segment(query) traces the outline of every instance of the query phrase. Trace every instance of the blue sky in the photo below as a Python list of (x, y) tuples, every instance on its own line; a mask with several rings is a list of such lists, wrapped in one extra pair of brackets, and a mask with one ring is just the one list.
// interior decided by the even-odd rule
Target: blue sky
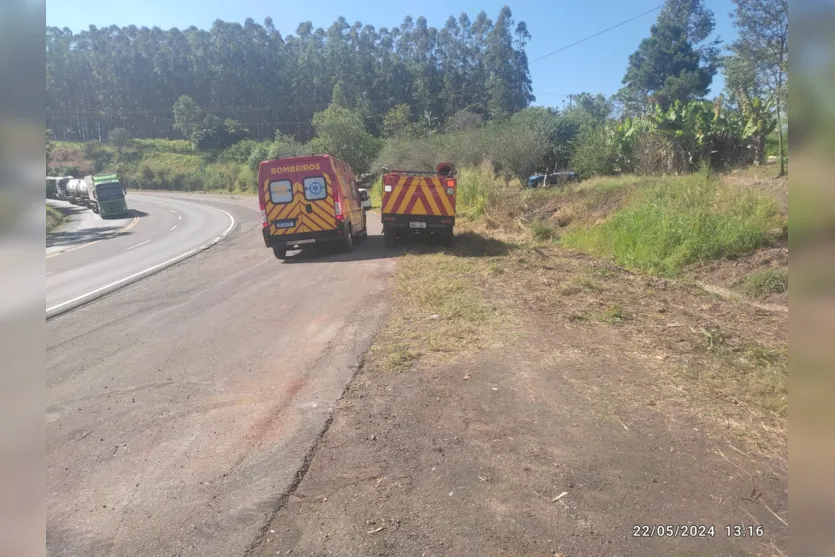
[[(130, 25), (186, 28), (192, 25), (207, 30), (216, 19), (242, 22), (249, 16), (259, 23), (271, 15), (277, 28), (285, 35), (293, 33), (301, 21), (312, 21), (314, 26), (326, 28), (341, 14), (350, 22), (359, 21), (379, 27), (398, 26), (406, 15), (425, 16), (430, 25), (441, 28), (449, 15), (457, 16), (466, 11), (472, 20), (482, 8), (494, 20), (503, 4), (509, 4), (516, 21), (525, 20), (532, 37), (527, 49), (529, 60), (533, 60), (660, 5), (664, 0), (438, 0), (425, 0), (416, 3), (394, 0), (364, 0), (357, 2), (334, 0), (316, 0), (267, 2), (263, 0), (141, 0), (49, 0), (46, 5), (46, 22), (48, 26), (68, 27), (76, 32), (89, 26)], [(657, 16), (656, 11), (613, 30), (530, 65), (536, 104), (560, 106), (568, 94), (583, 92), (613, 94), (620, 88), (629, 55), (649, 33), (649, 28)], [(736, 36), (729, 15), (734, 9), (730, 0), (706, 0), (706, 5), (714, 11), (717, 23), (715, 33), (729, 43)], [(723, 85), (722, 77), (718, 74), (713, 83), (710, 94), (719, 94)]]

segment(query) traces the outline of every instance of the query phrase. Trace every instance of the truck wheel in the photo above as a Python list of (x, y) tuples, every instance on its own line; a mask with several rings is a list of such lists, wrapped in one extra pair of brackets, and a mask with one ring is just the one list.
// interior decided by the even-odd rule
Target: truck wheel
[(398, 244), (396, 234), (394, 230), (384, 230), (384, 239), (385, 247), (390, 248), (396, 248)]
[(451, 247), (453, 243), (454, 239), (454, 235), (451, 231), (449, 232), (444, 232), (441, 237), (441, 242), (443, 246), (447, 247)]
[(273, 250), (274, 254), (277, 259), (284, 260), (286, 257), (286, 249), (282, 248), (274, 247)]
[(351, 225), (349, 224), (347, 228), (346, 235), (344, 239), (341, 244), (342, 251), (346, 253), (351, 252), (353, 248), (353, 234)]

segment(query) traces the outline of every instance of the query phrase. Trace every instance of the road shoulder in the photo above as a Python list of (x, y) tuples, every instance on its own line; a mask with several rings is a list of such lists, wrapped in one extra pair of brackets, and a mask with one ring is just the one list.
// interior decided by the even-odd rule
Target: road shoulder
[[(690, 285), (636, 276), (590, 258), (552, 248), (510, 246), (475, 235), (463, 241), (451, 256), (419, 251), (401, 259), (393, 319), (378, 336), (365, 367), (347, 392), (302, 482), (272, 522), (258, 555), (378, 554), (417, 555), (511, 554), (526, 555), (782, 555), (788, 549), (786, 433), (762, 411), (767, 393), (748, 399), (740, 389), (765, 386), (721, 379), (730, 362), (787, 344), (786, 316), (718, 298)], [(705, 526), (702, 539), (633, 537), (635, 525)], [(763, 537), (740, 539), (727, 536), (726, 525), (763, 525)], [(422, 283), (418, 270), (436, 271)], [(441, 300), (437, 288), (453, 292)], [(768, 365), (747, 369), (768, 372)]]

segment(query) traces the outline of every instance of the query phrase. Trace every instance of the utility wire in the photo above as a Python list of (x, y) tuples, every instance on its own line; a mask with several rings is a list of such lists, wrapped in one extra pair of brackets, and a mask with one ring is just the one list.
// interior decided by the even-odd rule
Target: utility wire
[(653, 8), (610, 27), (591, 35), (544, 55), (529, 62), (529, 65), (544, 59), (572, 47), (617, 28), (651, 13), (663, 7), (663, 5), (660, 5)]

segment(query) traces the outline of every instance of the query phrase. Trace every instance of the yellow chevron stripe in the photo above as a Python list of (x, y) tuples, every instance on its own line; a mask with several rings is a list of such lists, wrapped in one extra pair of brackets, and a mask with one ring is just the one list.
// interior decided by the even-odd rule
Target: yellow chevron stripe
[(431, 186), (425, 187), (423, 192), (426, 199), (433, 214), (438, 216), (442, 214), (436, 202), (434, 194), (435, 188)]
[(309, 213), (304, 216), (305, 223), (312, 228), (314, 225), (316, 228), (316, 230), (325, 230), (329, 228), (326, 224), (322, 222), (320, 217), (314, 213)]
[(405, 210), (414, 194), (417, 186), (413, 183), (408, 186), (408, 189), (395, 213), (401, 214), (405, 213)]
[(334, 224), (331, 224), (335, 221), (335, 217), (329, 215), (325, 212), (320, 204), (312, 204), (313, 213), (312, 214), (316, 216), (317, 219), (323, 223), (325, 227), (333, 228)]
[(450, 200), (446, 193), (446, 189), (443, 185), (439, 185), (437, 188), (441, 202), (444, 207), (447, 216), (454, 216), (455, 214)]
[(428, 214), (425, 208), (421, 199), (417, 199), (414, 205), (410, 214), (418, 215), (422, 215), (424, 216)]

